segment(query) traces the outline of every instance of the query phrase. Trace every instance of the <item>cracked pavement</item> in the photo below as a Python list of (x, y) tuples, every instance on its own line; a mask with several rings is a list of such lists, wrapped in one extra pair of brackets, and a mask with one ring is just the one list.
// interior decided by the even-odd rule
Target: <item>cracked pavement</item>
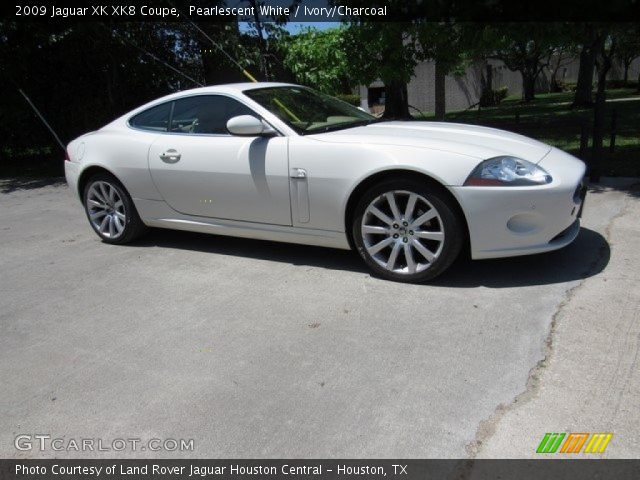
[[(0, 184), (0, 326), (0, 385), (0, 457), (100, 457), (401, 458), (530, 457), (546, 431), (612, 431), (614, 435), (605, 456), (633, 458), (638, 450), (639, 263), (640, 195), (631, 182), (618, 181), (593, 189), (587, 198), (582, 231), (576, 242), (564, 250), (538, 256), (473, 262), (463, 259), (432, 285), (403, 285), (371, 278), (352, 252), (160, 230), (131, 246), (103, 245), (92, 232), (79, 205), (63, 183), (5, 181)], [(160, 438), (195, 439), (193, 452), (134, 452), (16, 451), (15, 435), (37, 433), (66, 438)]]
[[(604, 454), (586, 455), (595, 458), (637, 458), (640, 450), (640, 411), (638, 407), (640, 396), (640, 260), (637, 253), (640, 235), (640, 184), (610, 181), (609, 186), (591, 193), (588, 219), (607, 239), (611, 252), (606, 269), (571, 289), (555, 315), (547, 346), (546, 356), (532, 371), (526, 390), (507, 406), (501, 405), (490, 419), (479, 428), (474, 453), (479, 458), (536, 458), (535, 450), (523, 448), (522, 438), (541, 439), (546, 432), (612, 432), (613, 437)], [(606, 195), (608, 202), (592, 201), (599, 195)], [(617, 192), (612, 186), (624, 189)]]

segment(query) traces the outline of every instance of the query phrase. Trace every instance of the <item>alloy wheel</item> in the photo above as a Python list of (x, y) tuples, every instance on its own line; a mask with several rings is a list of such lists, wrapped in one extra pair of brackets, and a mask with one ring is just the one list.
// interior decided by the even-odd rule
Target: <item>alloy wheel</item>
[(111, 184), (105, 181), (95, 181), (88, 190), (86, 201), (86, 206), (90, 221), (95, 230), (102, 236), (109, 239), (115, 239), (121, 236), (125, 230), (126, 220), (126, 212), (123, 200), (117, 189)]
[(372, 259), (385, 270), (399, 274), (411, 275), (422, 272), (429, 268), (442, 252), (445, 240), (444, 226), (439, 212), (426, 198), (413, 192), (402, 190), (393, 190), (376, 197), (367, 207), (362, 218), (361, 230), (363, 242), (367, 252)]

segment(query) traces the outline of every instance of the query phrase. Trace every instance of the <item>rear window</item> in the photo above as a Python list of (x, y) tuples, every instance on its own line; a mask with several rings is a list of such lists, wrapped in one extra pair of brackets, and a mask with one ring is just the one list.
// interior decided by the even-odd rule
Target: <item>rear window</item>
[(151, 108), (140, 113), (131, 118), (129, 122), (131, 126), (139, 129), (162, 132), (167, 132), (172, 104), (174, 102), (169, 102)]

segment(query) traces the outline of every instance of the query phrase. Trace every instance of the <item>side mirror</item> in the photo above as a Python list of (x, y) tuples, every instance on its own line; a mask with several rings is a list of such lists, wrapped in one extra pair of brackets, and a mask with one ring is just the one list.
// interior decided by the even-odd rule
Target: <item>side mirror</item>
[(273, 135), (276, 133), (273, 128), (261, 120), (251, 115), (241, 115), (229, 119), (227, 123), (227, 129), (231, 134), (239, 136), (268, 136)]

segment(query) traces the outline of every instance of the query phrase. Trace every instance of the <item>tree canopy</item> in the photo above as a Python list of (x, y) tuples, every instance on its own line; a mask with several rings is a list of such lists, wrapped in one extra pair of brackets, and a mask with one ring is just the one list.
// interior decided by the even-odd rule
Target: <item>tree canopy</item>
[(347, 31), (344, 27), (329, 29), (323, 31), (307, 27), (297, 35), (284, 37), (282, 44), (283, 56), (283, 63), (293, 74), (297, 82), (314, 87), (328, 94), (347, 93), (361, 81), (352, 67), (346, 44), (347, 40)]

